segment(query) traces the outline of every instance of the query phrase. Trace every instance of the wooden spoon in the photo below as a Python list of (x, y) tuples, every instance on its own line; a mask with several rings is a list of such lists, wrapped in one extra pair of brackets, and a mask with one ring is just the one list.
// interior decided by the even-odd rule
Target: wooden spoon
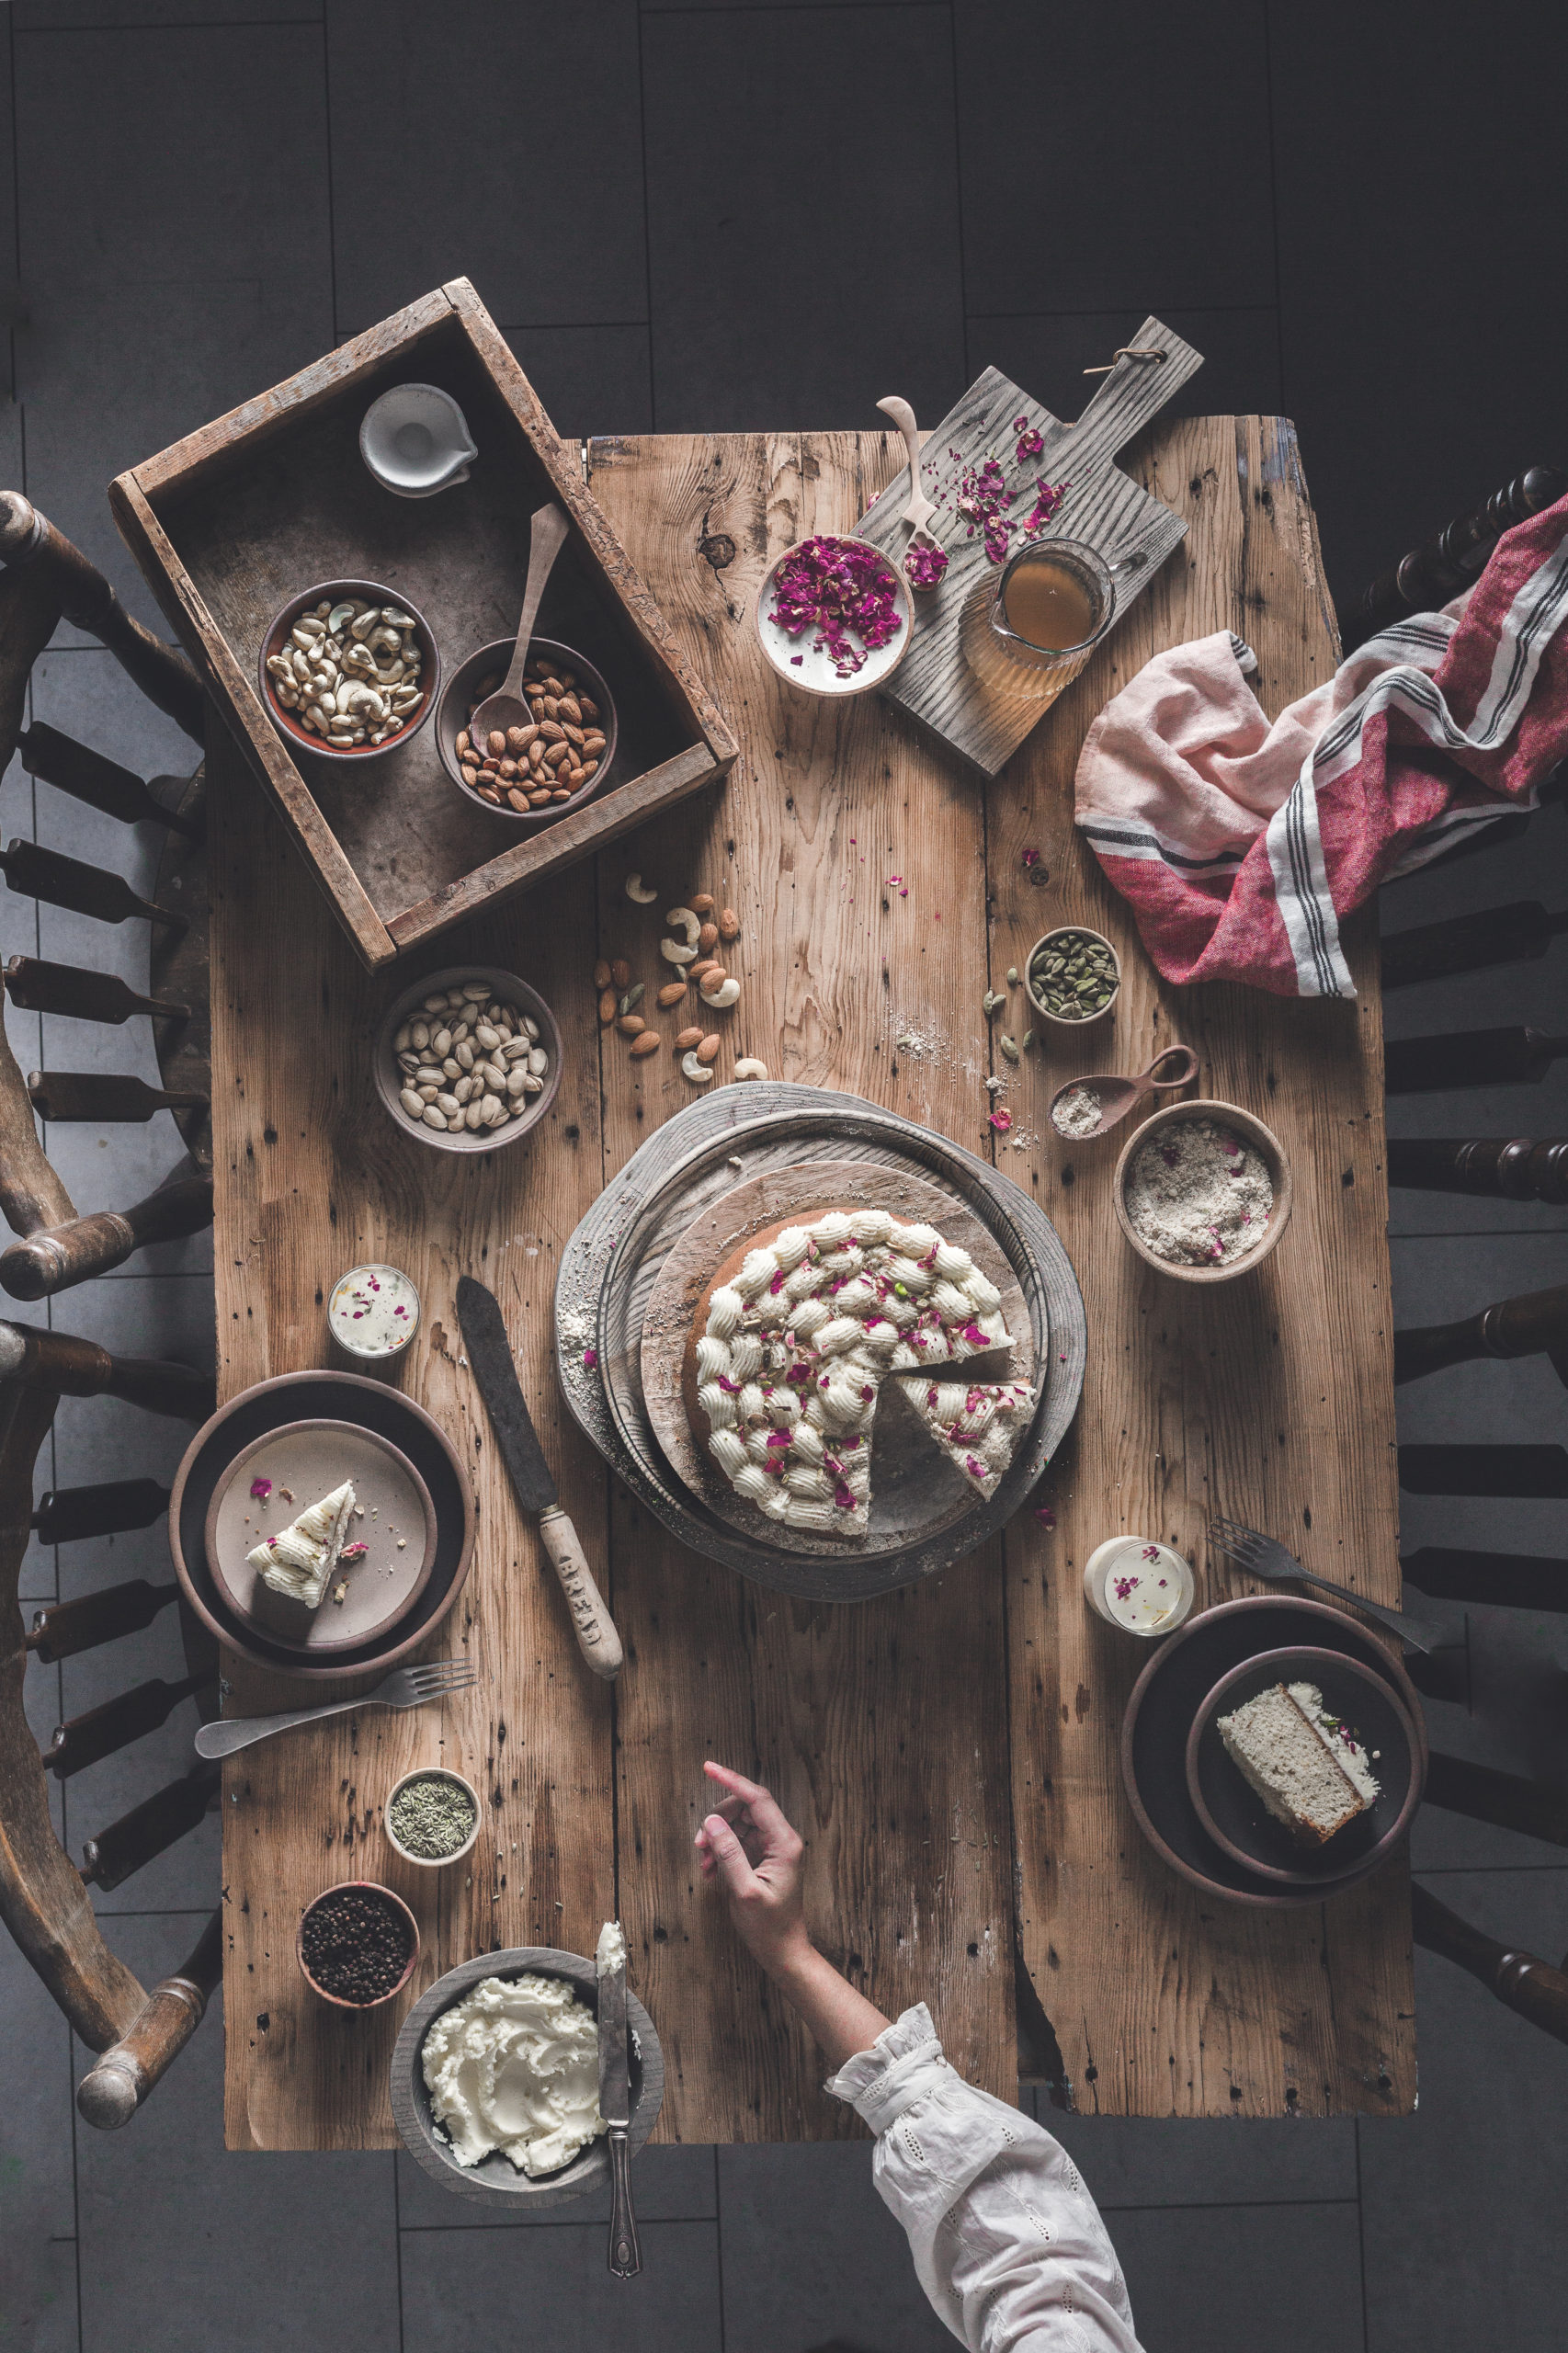
[(530, 522), (530, 550), (524, 599), (514, 654), (502, 686), (477, 707), (467, 725), (470, 737), (476, 745), (483, 746), (489, 733), (531, 724), (532, 714), (522, 692), (522, 682), (540, 604), (553, 564), (568, 532), (567, 518), (560, 506), (551, 502), (535, 512)]
[[(1097, 1126), (1068, 1140), (1082, 1142), (1105, 1133), (1126, 1119), (1141, 1102), (1159, 1093), (1182, 1088), (1198, 1075), (1198, 1056), (1185, 1045), (1174, 1044), (1162, 1051), (1146, 1070), (1133, 1077), (1095, 1074), (1074, 1078), (1057, 1090), (1049, 1106), (1052, 1127), (1059, 1135), (1066, 1132), (1056, 1126), (1055, 1112), (1066, 1095), (1079, 1088), (1094, 1092), (1101, 1108)], [(1176, 1074), (1158, 1078), (1155, 1074), (1175, 1055), (1180, 1063)]]
[(903, 436), (908, 454), (911, 495), (901, 518), (911, 526), (909, 547), (923, 546), (946, 556), (940, 543), (928, 527), (938, 509), (919, 489), (919, 456), (926, 436), (919, 431), (912, 406), (900, 396), (889, 396), (877, 402), (878, 410), (888, 415)]

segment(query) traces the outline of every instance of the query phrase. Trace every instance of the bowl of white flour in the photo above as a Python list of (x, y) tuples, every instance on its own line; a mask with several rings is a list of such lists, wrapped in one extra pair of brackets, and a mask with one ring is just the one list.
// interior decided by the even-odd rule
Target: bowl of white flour
[(1132, 1248), (1157, 1272), (1180, 1280), (1207, 1284), (1228, 1280), (1256, 1267), (1276, 1247), (1290, 1214), (1293, 1189), (1289, 1162), (1278, 1137), (1256, 1116), (1226, 1102), (1187, 1100), (1165, 1106), (1137, 1131), (1123, 1149), (1116, 1167), (1112, 1197), (1117, 1220)]

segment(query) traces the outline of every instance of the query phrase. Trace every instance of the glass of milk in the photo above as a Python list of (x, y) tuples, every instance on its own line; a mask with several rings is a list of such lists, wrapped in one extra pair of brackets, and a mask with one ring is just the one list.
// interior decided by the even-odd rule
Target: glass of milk
[(1085, 1564), (1083, 1583), (1090, 1607), (1108, 1622), (1144, 1639), (1159, 1639), (1174, 1631), (1189, 1615), (1195, 1597), (1189, 1563), (1177, 1552), (1152, 1539), (1131, 1535), (1111, 1539), (1096, 1547)]
[(412, 1280), (399, 1269), (382, 1263), (353, 1268), (335, 1284), (328, 1303), (329, 1328), (335, 1340), (347, 1354), (358, 1358), (383, 1362), (400, 1357), (413, 1340), (420, 1321), (420, 1301)]

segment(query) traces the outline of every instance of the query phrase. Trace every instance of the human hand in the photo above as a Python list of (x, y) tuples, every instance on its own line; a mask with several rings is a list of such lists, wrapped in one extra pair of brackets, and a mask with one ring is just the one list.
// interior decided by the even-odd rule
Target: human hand
[(767, 1973), (778, 1978), (812, 1949), (803, 1918), (801, 1875), (803, 1843), (768, 1791), (728, 1768), (710, 1761), (703, 1769), (727, 1794), (699, 1829), (694, 1839), (703, 1881), (722, 1885), (733, 1924), (752, 1955)]

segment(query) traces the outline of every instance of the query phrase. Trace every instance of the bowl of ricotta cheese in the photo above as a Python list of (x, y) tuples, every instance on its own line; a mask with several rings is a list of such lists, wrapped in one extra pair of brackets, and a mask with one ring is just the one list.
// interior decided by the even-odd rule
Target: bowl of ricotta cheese
[[(609, 2159), (597, 2102), (597, 1972), (595, 1959), (555, 1949), (526, 1948), (479, 1956), (449, 1972), (419, 1999), (403, 2023), (391, 2062), (391, 2097), (399, 2131), (412, 2156), (446, 2188), (475, 2203), (531, 2211), (574, 2200), (609, 2182)], [(631, 2118), (628, 2143), (634, 2156), (649, 2135), (662, 2105), (665, 2063), (648, 2011), (628, 1988)]]

